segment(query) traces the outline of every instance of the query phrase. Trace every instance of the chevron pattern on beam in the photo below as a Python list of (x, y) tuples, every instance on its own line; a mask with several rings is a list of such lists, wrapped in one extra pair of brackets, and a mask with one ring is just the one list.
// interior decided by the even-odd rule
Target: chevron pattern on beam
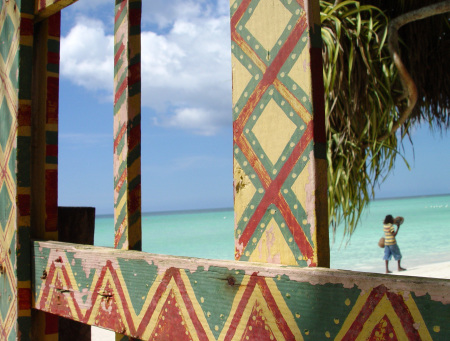
[(337, 340), (415, 340), (448, 339), (450, 335), (448, 320), (450, 312), (450, 280), (423, 279), (403, 277), (400, 283), (396, 277), (319, 268), (313, 269), (247, 262), (221, 261), (165, 256), (56, 242), (34, 242), (35, 308), (145, 340), (325, 340), (329, 338)]

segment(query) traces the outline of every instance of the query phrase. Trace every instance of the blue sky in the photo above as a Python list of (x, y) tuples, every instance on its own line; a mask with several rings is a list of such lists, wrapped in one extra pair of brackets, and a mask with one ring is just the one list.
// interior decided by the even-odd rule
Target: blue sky
[[(142, 206), (143, 212), (192, 209), (233, 207), (232, 153), (231, 76), (228, 0), (210, 1), (154, 0), (143, 1), (142, 40)], [(62, 16), (59, 149), (59, 206), (95, 206), (98, 214), (113, 213), (113, 106), (112, 101), (113, 67), (113, 34), (114, 2), (107, 0), (81, 0), (64, 10)], [(405, 154), (411, 166), (411, 172), (399, 158), (394, 171), (376, 193), (376, 198), (450, 193), (449, 169), (450, 169), (449, 135), (432, 134), (425, 126), (414, 133), (414, 156), (410, 144), (405, 144)]]

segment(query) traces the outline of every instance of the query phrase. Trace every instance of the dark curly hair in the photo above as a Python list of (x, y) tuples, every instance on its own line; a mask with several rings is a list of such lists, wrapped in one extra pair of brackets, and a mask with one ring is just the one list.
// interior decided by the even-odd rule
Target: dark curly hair
[(383, 223), (386, 224), (392, 224), (394, 223), (394, 219), (392, 215), (390, 215), (390, 214), (386, 216)]

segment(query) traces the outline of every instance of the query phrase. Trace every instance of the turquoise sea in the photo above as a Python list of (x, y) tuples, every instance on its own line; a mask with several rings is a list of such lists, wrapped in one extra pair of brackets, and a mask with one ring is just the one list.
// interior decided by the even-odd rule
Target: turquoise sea
[[(444, 261), (450, 261), (450, 195), (375, 200), (370, 203), (349, 242), (342, 235), (342, 229), (338, 228), (334, 242), (330, 231), (331, 261), (331, 268), (383, 273), (384, 269), (383, 250), (378, 247), (377, 242), (383, 236), (382, 222), (386, 214), (405, 217), (405, 221), (396, 238), (403, 255), (402, 266), (411, 267)], [(143, 244), (143, 251), (154, 253), (215, 259), (234, 259), (234, 241), (233, 237), (234, 217), (232, 209), (217, 210), (152, 213), (144, 214), (142, 222)], [(114, 225), (112, 216), (96, 216), (95, 245), (113, 247)], [(391, 269), (397, 268), (391, 263)]]

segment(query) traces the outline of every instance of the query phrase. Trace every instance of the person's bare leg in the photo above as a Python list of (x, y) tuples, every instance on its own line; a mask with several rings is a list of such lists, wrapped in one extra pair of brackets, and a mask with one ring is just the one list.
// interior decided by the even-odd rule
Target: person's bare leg
[(388, 260), (385, 260), (386, 268), (386, 274), (392, 273), (393, 272), (389, 271), (388, 266)]
[(400, 264), (401, 261), (399, 259), (398, 264), (398, 271), (405, 271), (406, 269), (407, 268), (402, 268)]

